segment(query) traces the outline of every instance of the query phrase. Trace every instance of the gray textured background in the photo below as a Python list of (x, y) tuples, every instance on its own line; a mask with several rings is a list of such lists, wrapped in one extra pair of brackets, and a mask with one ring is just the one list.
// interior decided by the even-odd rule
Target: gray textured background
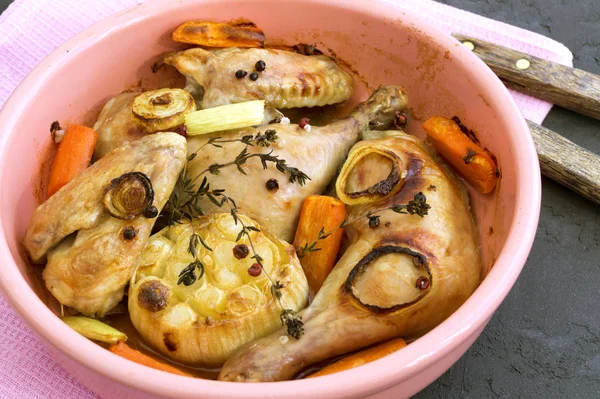
[[(600, 208), (549, 180), (544, 179), (541, 217), (535, 243), (522, 275), (481, 336), (467, 353), (445, 374), (418, 395), (417, 399), (440, 398), (594, 398), (600, 397), (600, 247)], [(600, 0), (441, 0), (441, 2), (509, 23), (550, 37), (563, 43), (574, 53), (574, 66), (600, 75)], [(600, 153), (600, 122), (555, 107), (543, 124), (596, 153)], [(11, 0), (0, 0), (0, 12), (9, 4)]]

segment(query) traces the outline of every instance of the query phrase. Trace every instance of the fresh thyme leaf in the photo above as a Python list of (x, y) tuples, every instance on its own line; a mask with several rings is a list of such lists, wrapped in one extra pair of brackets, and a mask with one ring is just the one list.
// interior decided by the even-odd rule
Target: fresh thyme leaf
[(203, 211), (197, 203), (197, 200), (196, 200), (190, 204), (196, 214), (200, 216), (204, 215), (204, 213)]
[(241, 165), (236, 165), (239, 172), (240, 172), (245, 175), (247, 175), (247, 174), (243, 168), (242, 169)]
[(198, 237), (198, 238), (200, 242), (208, 251), (212, 251), (212, 249), (204, 240), (199, 234)]
[(200, 241), (200, 236), (194, 232), (190, 237), (189, 242), (188, 248), (188, 252), (193, 256), (196, 257), (197, 255), (197, 251), (196, 253), (197, 246)]
[(241, 142), (245, 144), (251, 146), (253, 145), (253, 136), (251, 135), (245, 135), (240, 139), (240, 143)]
[(277, 131), (273, 129), (269, 129), (265, 131), (265, 135), (266, 139), (270, 142), (274, 142), (278, 139), (277, 132)]
[(238, 242), (245, 234), (245, 232), (242, 228), (238, 234), (235, 241)]
[(282, 325), (286, 326), (288, 335), (292, 336), (293, 338), (298, 339), (304, 334), (304, 324), (301, 317), (296, 312), (291, 309), (285, 309), (280, 313), (280, 318)]
[(409, 201), (407, 205), (407, 210), (409, 214), (416, 214), (421, 217), (422, 217), (428, 214), (429, 209), (431, 209), (430, 205), (426, 203), (426, 197), (421, 191), (415, 195), (413, 200)]
[(207, 168), (208, 172), (214, 175), (218, 175), (220, 174), (220, 170), (219, 169), (224, 166), (223, 165), (216, 163), (214, 163)]
[[(178, 276), (178, 280), (177, 285), (184, 284), (185, 286), (189, 286), (195, 283), (197, 280), (202, 278), (204, 274), (204, 265), (198, 259), (187, 266), (187, 267), (182, 270)], [(195, 270), (198, 269), (201, 275), (196, 276)]]
[(281, 289), (283, 286), (282, 287), (278, 280), (277, 283), (271, 285), (271, 292), (273, 296), (274, 297), (278, 300), (280, 300), (282, 296)]
[(212, 203), (218, 207), (220, 207), (222, 206), (222, 202), (216, 199), (217, 198), (213, 195), (215, 194), (208, 193), (206, 196)]

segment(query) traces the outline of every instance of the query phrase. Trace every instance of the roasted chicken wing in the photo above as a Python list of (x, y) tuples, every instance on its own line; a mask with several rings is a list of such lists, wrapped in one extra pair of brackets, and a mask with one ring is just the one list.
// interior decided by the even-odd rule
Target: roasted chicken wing
[[(225, 189), (226, 194), (236, 201), (242, 212), (258, 222), (279, 238), (292, 242), (303, 199), (309, 195), (322, 193), (344, 161), (349, 150), (358, 139), (361, 132), (372, 123), (380, 124), (393, 121), (397, 111), (403, 110), (408, 102), (403, 88), (396, 86), (382, 86), (374, 92), (366, 102), (362, 103), (346, 118), (322, 127), (312, 126), (311, 130), (307, 131), (294, 124), (273, 124), (257, 128), (250, 128), (232, 132), (197, 136), (188, 139), (188, 153), (198, 152), (196, 156), (189, 164), (189, 171), (192, 178), (204, 173), (212, 188)], [(219, 148), (207, 144), (210, 139), (219, 136), (226, 140), (232, 140), (264, 132), (275, 129), (278, 139), (269, 147), (253, 146), (248, 148), (249, 153), (271, 153), (286, 161), (288, 166), (297, 168), (310, 177), (303, 186), (297, 182), (290, 182), (289, 175), (282, 173), (270, 162), (265, 170), (259, 159), (251, 159), (243, 166), (245, 174), (241, 173), (234, 165), (220, 169), (217, 175), (204, 172), (216, 163), (221, 164), (234, 161), (246, 145), (239, 142), (223, 143)], [(203, 196), (198, 203), (203, 210), (208, 213), (218, 212), (219, 208), (207, 198)]]
[[(148, 136), (114, 150), (67, 184), (36, 209), (25, 236), (24, 245), (31, 260), (36, 263), (48, 262), (42, 276), (47, 288), (62, 304), (76, 309), (86, 315), (103, 315), (122, 299), (125, 285), (132, 276), (135, 261), (145, 246), (158, 213), (166, 203), (186, 160), (186, 140), (176, 133), (162, 133)], [(154, 206), (150, 213), (137, 214), (130, 210), (139, 204), (144, 207), (139, 212), (145, 211)], [(144, 191), (140, 197), (140, 186)]]
[(147, 134), (135, 121), (132, 116), (132, 105), (135, 98), (142, 93), (136, 92), (124, 92), (109, 100), (104, 106), (96, 122), (93, 127), (98, 134), (98, 139), (94, 151), (94, 159), (99, 159), (113, 150), (125, 144), (132, 142), (141, 138)]
[[(164, 62), (175, 67), (193, 83), (203, 88), (202, 108), (209, 108), (221, 105), (252, 100), (266, 100), (266, 107), (283, 108), (306, 107), (320, 106), (342, 102), (350, 98), (353, 91), (353, 80), (350, 74), (343, 69), (330, 58), (323, 55), (308, 56), (282, 50), (268, 49), (251, 49), (229, 48), (214, 50), (206, 50), (199, 48), (192, 49), (165, 55)], [(256, 63), (261, 60), (265, 63), (264, 71), (261, 65), (256, 71)], [(243, 77), (241, 72), (236, 76), (237, 71), (247, 72)]]
[[(374, 139), (361, 141), (353, 147), (336, 183), (338, 196), (348, 204), (349, 220), (358, 219), (345, 227), (350, 244), (309, 307), (303, 313), (305, 335), (298, 340), (285, 337), (284, 329), (249, 344), (231, 357), (222, 368), (219, 379), (233, 381), (274, 381), (290, 379), (303, 368), (320, 361), (344, 354), (398, 336), (412, 338), (423, 334), (452, 314), (476, 288), (480, 280), (481, 261), (476, 228), (470, 211), (465, 187), (447, 168), (441, 165), (428, 147), (415, 137), (396, 132), (387, 132)], [(369, 213), (379, 216), (379, 223), (371, 223), (363, 216)], [(409, 213), (407, 206), (388, 209), (397, 203), (412, 206)]]

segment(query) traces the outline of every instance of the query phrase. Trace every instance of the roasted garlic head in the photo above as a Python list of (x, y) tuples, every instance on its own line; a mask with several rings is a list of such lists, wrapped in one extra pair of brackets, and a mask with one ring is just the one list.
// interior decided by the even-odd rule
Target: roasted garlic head
[[(272, 294), (273, 283), (280, 282), (281, 303), (284, 308), (298, 311), (307, 305), (308, 285), (293, 246), (276, 238), (251, 219), (241, 215), (238, 217), (245, 226), (261, 230), (249, 230), (250, 241), (246, 235), (237, 239), (243, 225), (226, 212), (202, 217), (192, 223), (184, 223), (166, 228), (151, 237), (146, 248), (138, 260), (138, 268), (131, 282), (129, 293), (129, 310), (132, 323), (142, 336), (160, 352), (173, 359), (183, 363), (210, 366), (220, 365), (239, 347), (257, 338), (267, 335), (281, 326), (280, 316), (282, 308)], [(196, 268), (194, 281), (182, 280), (182, 272), (193, 262), (201, 262), (202, 266)], [(190, 250), (190, 236), (198, 234), (203, 242), (195, 246), (196, 259)], [(262, 259), (264, 270), (257, 266), (251, 244)]]

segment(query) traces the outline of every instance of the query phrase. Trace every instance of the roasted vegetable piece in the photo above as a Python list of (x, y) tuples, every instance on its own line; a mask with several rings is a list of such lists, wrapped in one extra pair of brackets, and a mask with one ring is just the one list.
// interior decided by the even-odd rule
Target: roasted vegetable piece
[[(401, 187), (391, 196), (380, 200), (369, 197), (372, 202), (348, 206), (349, 220), (383, 209), (376, 213), (380, 219), (379, 227), (370, 228), (368, 218), (362, 217), (344, 228), (350, 244), (310, 305), (302, 314), (305, 334), (298, 340), (281, 341), (284, 330), (279, 330), (240, 349), (223, 366), (218, 379), (232, 381), (276, 381), (290, 379), (304, 367), (396, 337), (413, 338), (425, 333), (448, 317), (470, 296), (479, 284), (481, 268), (480, 252), (475, 224), (469, 209), (467, 192), (463, 184), (443, 165), (437, 164), (435, 156), (427, 146), (415, 137), (396, 132), (372, 132), (382, 137), (363, 140), (355, 145), (338, 178), (345, 180), (349, 170), (364, 178), (340, 183), (349, 193), (361, 192), (384, 180), (396, 162), (402, 177), (395, 185)], [(381, 150), (396, 154), (395, 161), (379, 157)], [(353, 159), (352, 152), (361, 151), (362, 157)], [(381, 169), (388, 173), (372, 173)]]
[(309, 283), (311, 298), (317, 293), (336, 262), (343, 235), (343, 229), (339, 228), (346, 219), (345, 203), (329, 196), (313, 195), (306, 198), (303, 203), (299, 221), (294, 240), (294, 245), (298, 252), (301, 264)]
[(97, 133), (92, 129), (85, 126), (77, 125), (73, 124), (68, 127), (61, 142), (60, 143), (54, 160), (52, 166), (48, 186), (48, 198), (87, 168), (91, 160), (97, 140)]
[(405, 341), (401, 338), (398, 338), (361, 351), (343, 358), (330, 364), (319, 371), (310, 375), (306, 378), (312, 378), (335, 373), (353, 368), (358, 367), (391, 354), (401, 349), (407, 345)]
[(262, 124), (264, 116), (264, 100), (257, 100), (240, 103), (219, 106), (190, 113), (185, 116), (185, 123), (187, 134), (190, 136), (248, 127)]
[(146, 211), (152, 204), (154, 200), (154, 192), (151, 181), (144, 173), (138, 172), (130, 172), (124, 174), (117, 178), (113, 179), (109, 185), (105, 188), (105, 193), (103, 198), (103, 202), (105, 209), (111, 216), (125, 220), (132, 220)]
[[(288, 242), (292, 242), (303, 201), (308, 195), (322, 194), (344, 161), (350, 148), (358, 139), (361, 132), (367, 128), (371, 122), (390, 123), (394, 120), (396, 111), (404, 110), (407, 103), (406, 93), (403, 88), (396, 86), (380, 86), (368, 100), (358, 105), (348, 117), (322, 127), (313, 126), (310, 132), (294, 124), (272, 124), (259, 128), (249, 128), (236, 131), (195, 136), (188, 139), (188, 153), (198, 152), (197, 156), (188, 164), (190, 176), (194, 178), (215, 164), (223, 164), (235, 161), (247, 145), (240, 140), (248, 136), (267, 135), (269, 131), (277, 136), (268, 146), (253, 145), (247, 148), (247, 154), (270, 154), (286, 162), (289, 167), (297, 168), (311, 178), (301, 184), (297, 181), (290, 181), (290, 173), (282, 173), (274, 162), (263, 165), (258, 158), (250, 159), (243, 165), (244, 175), (234, 165), (220, 169), (217, 174), (204, 174), (213, 188), (224, 189), (228, 196), (235, 199), (242, 212), (265, 227), (276, 236)], [(197, 203), (206, 213), (219, 212), (220, 208), (204, 196)], [(220, 148), (211, 146), (208, 142), (216, 137), (231, 141), (220, 144)], [(269, 182), (279, 189), (271, 189), (267, 186)]]
[(445, 159), (471, 184), (480, 192), (485, 194), (491, 192), (496, 185), (498, 178), (498, 171), (497, 166), (493, 159), (478, 145), (471, 140), (467, 135), (462, 132), (458, 124), (454, 121), (450, 119), (438, 116), (433, 116), (423, 123), (423, 127), (427, 133), (428, 139), (434, 147), (441, 155)]
[(206, 21), (187, 21), (178, 27), (172, 34), (172, 40), (176, 42), (194, 44), (207, 47), (238, 47), (242, 48), (253, 47), (264, 47), (265, 34), (251, 22), (235, 22), (229, 23)]
[(132, 107), (132, 113), (134, 118), (143, 128), (147, 132), (151, 133), (159, 131), (168, 131), (184, 123), (185, 115), (196, 110), (196, 106), (193, 96), (183, 89), (172, 89), (166, 88), (144, 92), (135, 98)]
[(193, 376), (165, 363), (156, 360), (130, 347), (126, 343), (120, 342), (108, 348), (110, 351), (115, 354), (129, 360), (145, 366), (175, 374), (184, 376), (193, 377)]
[(68, 316), (61, 319), (64, 322), (75, 331), (89, 339), (110, 344), (114, 344), (126, 341), (127, 337), (124, 333), (98, 320), (90, 318), (78, 316)]
[[(167, 54), (164, 58), (164, 62), (173, 66), (188, 78), (188, 84), (203, 86), (202, 108), (210, 108), (221, 105), (254, 100), (264, 100), (267, 108), (287, 108), (320, 106), (347, 101), (353, 93), (353, 81), (352, 76), (328, 57), (323, 55), (307, 56), (282, 50), (266, 49), (247, 49), (233, 48), (213, 50), (205, 50), (198, 47), (183, 51)], [(265, 63), (265, 71), (255, 72), (255, 63), (260, 60)], [(238, 71), (247, 72), (241, 79), (237, 77)]]
[[(136, 259), (145, 246), (156, 217), (136, 213), (148, 205), (145, 201), (150, 195), (124, 186), (122, 193), (110, 193), (115, 179), (123, 183), (123, 175), (142, 174), (150, 181), (153, 194), (152, 206), (160, 211), (171, 193), (186, 160), (186, 139), (175, 133), (156, 133), (116, 149), (88, 168), (36, 209), (24, 238), (24, 246), (31, 260), (36, 263), (44, 263), (47, 257), (47, 264), (43, 272), (43, 278), (49, 291), (64, 305), (74, 308), (86, 315), (104, 315), (123, 298), (125, 286), (132, 276)], [(112, 213), (125, 211), (125, 218), (115, 218), (104, 205), (108, 189)], [(134, 198), (129, 198), (128, 193), (136, 193)], [(130, 214), (132, 207), (137, 209), (135, 214)]]
[[(284, 307), (298, 311), (306, 305), (308, 286), (293, 247), (271, 235), (268, 231), (245, 216), (238, 216), (244, 224), (260, 230), (250, 232), (256, 253), (263, 258), (264, 271), (257, 265), (250, 248), (251, 244), (246, 236), (237, 239), (242, 226), (227, 212), (200, 217), (191, 224), (187, 222), (168, 227), (152, 236), (138, 261), (138, 269), (131, 282), (128, 303), (131, 321), (142, 337), (161, 353), (177, 361), (188, 364), (211, 366), (219, 366), (240, 346), (275, 330), (281, 325), (280, 314), (282, 310), (271, 292), (272, 281), (282, 283), (281, 300)], [(196, 264), (194, 279), (185, 282), (185, 270), (197, 259), (202, 266)], [(196, 233), (203, 241), (195, 246), (196, 258), (190, 253), (190, 237)]]

